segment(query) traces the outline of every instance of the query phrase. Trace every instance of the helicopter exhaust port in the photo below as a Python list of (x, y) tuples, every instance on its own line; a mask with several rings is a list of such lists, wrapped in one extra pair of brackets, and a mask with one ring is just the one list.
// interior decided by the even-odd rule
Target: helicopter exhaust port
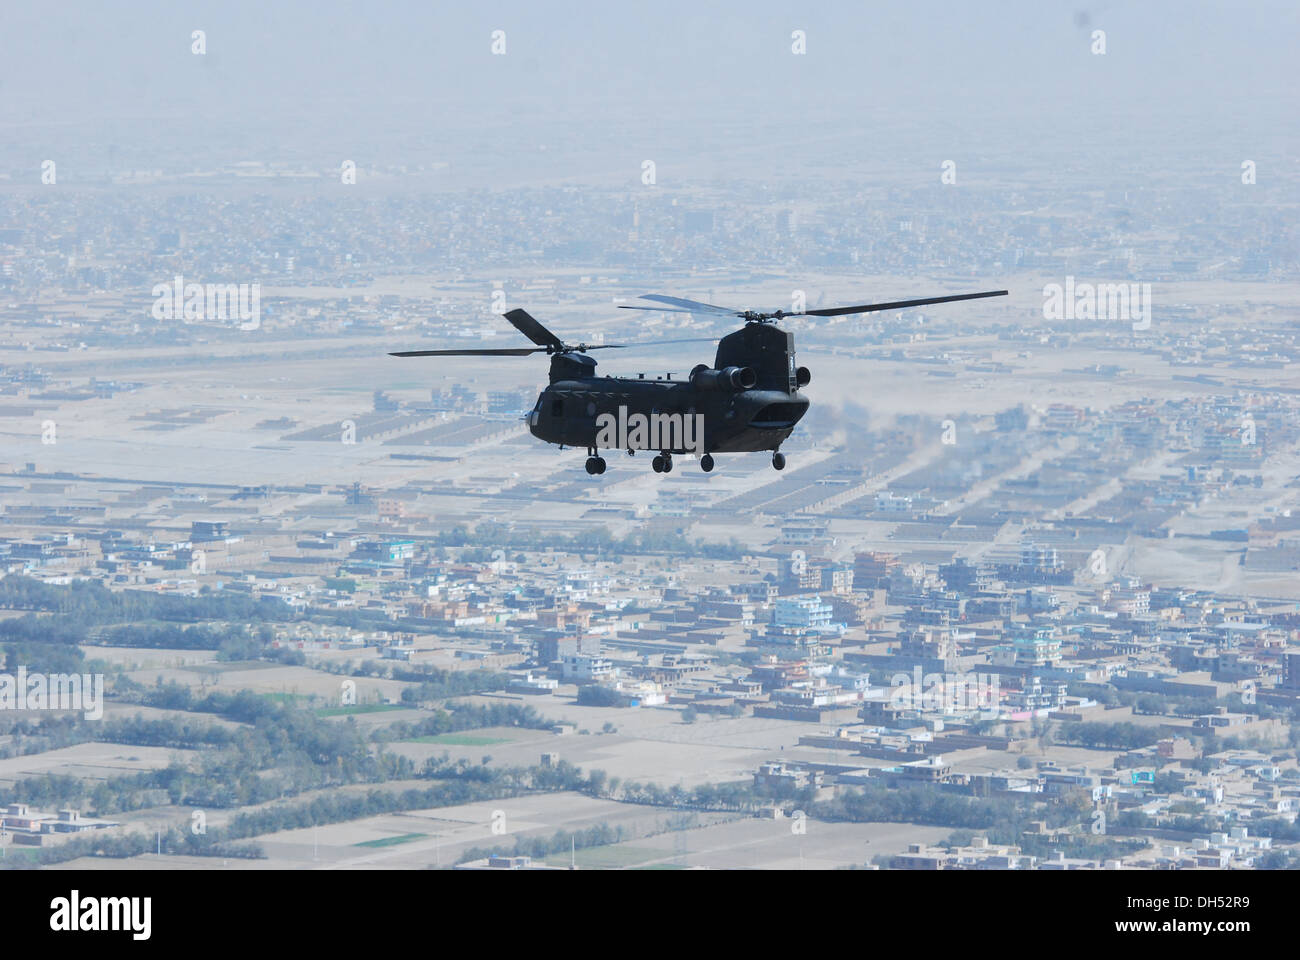
[(711, 369), (702, 364), (692, 370), (689, 383), (695, 388), (704, 391), (732, 392), (753, 389), (757, 384), (757, 373), (750, 367), (729, 366), (720, 370)]

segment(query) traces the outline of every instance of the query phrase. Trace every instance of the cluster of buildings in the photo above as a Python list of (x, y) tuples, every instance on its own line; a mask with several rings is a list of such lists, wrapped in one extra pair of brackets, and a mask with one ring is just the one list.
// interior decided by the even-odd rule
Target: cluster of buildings
[(26, 803), (10, 803), (0, 815), (0, 845), (9, 842), (22, 846), (40, 846), (55, 835), (78, 834), (118, 826), (116, 821), (86, 817), (77, 809), (62, 809), (53, 814), (34, 811)]

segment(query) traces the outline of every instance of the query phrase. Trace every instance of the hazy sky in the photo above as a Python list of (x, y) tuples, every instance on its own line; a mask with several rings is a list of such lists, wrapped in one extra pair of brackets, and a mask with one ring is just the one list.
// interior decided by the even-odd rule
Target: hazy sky
[[(311, 103), (324, 115), (357, 100), (376, 106), (417, 100), (450, 101), (489, 111), (514, 100), (543, 100), (558, 108), (603, 97), (649, 115), (662, 103), (695, 100), (703, 111), (763, 104), (786, 109), (842, 98), (866, 105), (899, 106), (981, 101), (1011, 110), (1056, 103), (1068, 125), (1070, 107), (1086, 103), (1128, 111), (1133, 103), (1191, 107), (1259, 96), (1295, 95), (1300, 6), (1288, 0), (1257, 2), (1064, 2), (1024, 0), (991, 3), (941, 2), (708, 3), (348, 3), (313, 0), (197, 3), (157, 2), (91, 3), (5, 4), (0, 17), (0, 116), (68, 120), (90, 111), (154, 114), (185, 106), (238, 114)], [(1100, 58), (1089, 53), (1091, 30), (1106, 30), (1108, 53)], [(507, 56), (490, 55), (490, 33), (506, 30)], [(207, 31), (207, 56), (190, 54), (193, 29)], [(807, 55), (791, 54), (791, 31), (806, 30)]]
[[(0, 13), (0, 172), (21, 183), (45, 157), (64, 157), (68, 184), (99, 162), (109, 168), (204, 167), (250, 158), (331, 167), (340, 155), (376, 166), (449, 162), (458, 174), (478, 169), (481, 183), (592, 182), (655, 157), (671, 177), (821, 175), (833, 163), (872, 175), (959, 154), (968, 165), (994, 156), (1013, 176), (1019, 159), (1040, 170), (1050, 156), (1063, 165), (1113, 157), (1128, 170), (1139, 155), (1148, 171), (1195, 162), (1213, 170), (1234, 169), (1244, 156), (1277, 168), (1295, 155), (1300, 6), (1289, 0), (1240, 3), (1011, 1), (1001, 2), (649, 3), (363, 3), (275, 0), (189, 4), (177, 2), (9, 4)], [(195, 29), (206, 31), (206, 54), (190, 52)], [(1092, 54), (1094, 29), (1105, 30), (1106, 55)], [(491, 54), (494, 30), (505, 31), (506, 55)], [(796, 29), (806, 34), (806, 55), (791, 52)]]

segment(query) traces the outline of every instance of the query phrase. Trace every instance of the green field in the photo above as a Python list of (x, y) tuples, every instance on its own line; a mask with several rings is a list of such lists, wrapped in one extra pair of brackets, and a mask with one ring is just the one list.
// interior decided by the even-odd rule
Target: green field
[(316, 711), (318, 717), (332, 717), (411, 709), (403, 705), (389, 704), (364, 704), (339, 707), (326, 708)]
[(217, 662), (191, 664), (182, 668), (190, 672), (204, 674), (219, 674), (232, 671), (239, 671), (271, 669), (281, 665), (265, 661), (215, 661)]
[[(619, 845), (578, 849), (572, 856), (578, 867), (590, 869), (610, 869), (634, 867), (647, 861), (671, 856), (671, 850)], [(560, 865), (569, 861), (570, 857), (562, 852), (547, 858), (548, 865)]]
[(634, 866), (629, 869), (644, 870), (678, 870), (689, 869), (687, 865), (671, 863), (663, 863), (644, 866)]
[(419, 737), (407, 742), (428, 743), (462, 746), (487, 746), (512, 742), (507, 738), (497, 738), (456, 733), (443, 734)]
[(388, 847), (425, 838), (429, 834), (421, 833), (411, 833), (357, 843), (353, 845), (357, 847), (376, 848)]
[(3, 857), (0, 857), (0, 868), (6, 863), (37, 862), (40, 850), (36, 848), (20, 847), (10, 845), (5, 847)]

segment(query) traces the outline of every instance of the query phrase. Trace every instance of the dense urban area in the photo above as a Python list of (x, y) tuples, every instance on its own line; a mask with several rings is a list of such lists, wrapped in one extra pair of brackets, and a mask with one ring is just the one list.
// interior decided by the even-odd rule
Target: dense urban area
[[(254, 117), (168, 141), (130, 117), (80, 124), (74, 136), (16, 120), (0, 165), (0, 868), (885, 869), (1277, 869), (1300, 867), (1300, 326), (1299, 177), (1275, 141), (1239, 157), (1204, 141), (1156, 162), (1108, 137), (981, 149), (909, 120), (852, 124), (809, 104), (797, 162), (775, 163), (766, 130), (735, 117), (646, 143), (630, 118), (574, 113), (540, 125), (517, 110), (503, 151), (501, 124), (451, 112), (420, 133), (384, 130), (336, 149), (320, 126), (284, 132)], [(684, 378), (716, 348), (660, 341), (724, 336), (740, 324), (711, 314), (619, 310), (652, 292), (734, 307), (790, 311), (1007, 288), (1009, 297), (842, 317), (787, 317), (813, 406), (786, 444), (780, 472), (766, 453), (719, 454), (713, 471), (684, 455), (670, 475), (616, 449), (601, 476), (585, 472), (583, 451), (542, 444), (527, 427), (548, 369), (539, 358), (393, 358), (392, 350), (528, 346), (502, 315), (521, 306), (567, 340), (634, 347), (595, 355), (600, 373)], [(605, 145), (583, 153), (594, 115)]]

